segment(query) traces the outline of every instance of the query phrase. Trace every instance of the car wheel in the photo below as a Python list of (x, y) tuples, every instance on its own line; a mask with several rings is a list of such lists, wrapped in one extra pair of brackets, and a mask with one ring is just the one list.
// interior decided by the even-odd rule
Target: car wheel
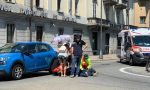
[(129, 65), (132, 66), (136, 65), (135, 64), (135, 63), (132, 57), (131, 57), (129, 61)]
[(12, 71), (11, 76), (12, 74), (12, 79), (17, 80), (21, 79), (23, 74), (23, 69), (22, 65), (16, 64), (18, 65), (14, 65), (12, 68)]
[(123, 63), (123, 59), (120, 59), (120, 63)]
[(52, 60), (49, 67), (48, 72), (49, 70), (49, 74), (52, 74), (52, 66), (54, 62), (55, 59), (52, 59)]

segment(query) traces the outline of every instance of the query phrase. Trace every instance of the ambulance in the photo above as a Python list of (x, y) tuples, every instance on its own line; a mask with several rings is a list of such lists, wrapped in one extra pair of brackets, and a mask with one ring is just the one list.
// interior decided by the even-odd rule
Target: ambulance
[(125, 61), (129, 62), (129, 65), (134, 65), (138, 63), (146, 63), (147, 60), (149, 60), (150, 52), (150, 29), (148, 28), (138, 28), (136, 29), (123, 30), (118, 34), (117, 45), (117, 55), (120, 59), (120, 62), (124, 62)]

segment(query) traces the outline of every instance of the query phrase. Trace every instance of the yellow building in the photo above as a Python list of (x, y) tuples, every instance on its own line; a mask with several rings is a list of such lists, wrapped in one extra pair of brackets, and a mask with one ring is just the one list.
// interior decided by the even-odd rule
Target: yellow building
[[(39, 41), (46, 42), (51, 44), (52, 39), (57, 35), (68, 34), (72, 36), (72, 38), (75, 33), (80, 33), (82, 34), (82, 38), (88, 45), (87, 52), (93, 52), (98, 55), (100, 48), (100, 44), (103, 43), (102, 46), (104, 54), (105, 53), (115, 53), (116, 43), (116, 38), (117, 34), (126, 24), (126, 14), (127, 0), (0, 0), (0, 34), (0, 40), (3, 42), (0, 42), (0, 46), (4, 45), (6, 43), (18, 42), (27, 41)], [(102, 42), (100, 38), (101, 33), (100, 30), (100, 26), (102, 26), (102, 33), (103, 37)], [(53, 45), (54, 48), (57, 48), (57, 45)], [(102, 19), (102, 25), (100, 22)]]
[(134, 3), (134, 18), (133, 22), (134, 20), (133, 24), (134, 26), (141, 27), (150, 27), (150, 0), (135, 0)]

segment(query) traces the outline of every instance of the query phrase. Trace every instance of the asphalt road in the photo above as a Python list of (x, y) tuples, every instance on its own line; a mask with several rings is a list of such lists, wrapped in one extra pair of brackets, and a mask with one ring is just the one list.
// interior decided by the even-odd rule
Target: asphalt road
[[(129, 65), (119, 63), (116, 61), (104, 61), (102, 62), (93, 62), (93, 65), (94, 67), (99, 73), (97, 77), (77, 77), (73, 78), (67, 77), (61, 77), (50, 75), (49, 76), (47, 72), (42, 72), (31, 74), (26, 75), (24, 79), (15, 81), (0, 81), (0, 90), (150, 90), (150, 77), (145, 77), (133, 75), (125, 73), (118, 71), (122, 68), (129, 67)], [(140, 68), (144, 68), (141, 66), (135, 66), (135, 68), (137, 67)]]

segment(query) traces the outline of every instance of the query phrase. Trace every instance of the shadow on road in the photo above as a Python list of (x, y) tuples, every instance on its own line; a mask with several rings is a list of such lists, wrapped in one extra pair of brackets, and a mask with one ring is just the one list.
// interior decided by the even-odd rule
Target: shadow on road
[[(38, 77), (50, 75), (49, 72), (36, 72), (32, 73), (24, 74), (22, 78), (23, 79), (33, 78)], [(9, 81), (15, 81), (9, 78), (4, 77), (0, 77), (0, 82)]]
[[(130, 62), (124, 61), (123, 62), (117, 61), (117, 63), (124, 64), (130, 66), (129, 63)], [(142, 63), (140, 64), (136, 64), (133, 66), (145, 67), (146, 63)]]

